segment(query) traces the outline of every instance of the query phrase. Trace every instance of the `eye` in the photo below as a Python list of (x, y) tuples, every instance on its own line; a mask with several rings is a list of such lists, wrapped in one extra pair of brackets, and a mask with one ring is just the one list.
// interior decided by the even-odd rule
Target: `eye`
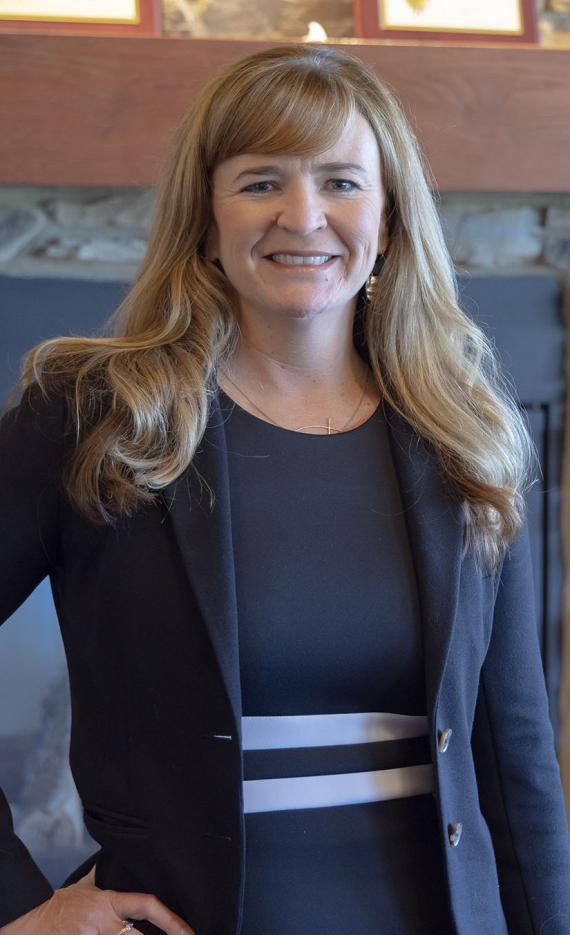
[(247, 186), (241, 190), (242, 192), (255, 193), (262, 193), (267, 192), (273, 190), (268, 187), (264, 188), (260, 188), (260, 186), (271, 186), (274, 184), (269, 181), (261, 181), (259, 182), (253, 183)]
[(356, 183), (351, 180), (345, 179), (332, 179), (328, 182), (333, 185), (335, 191), (344, 192), (348, 192), (359, 189), (359, 187)]

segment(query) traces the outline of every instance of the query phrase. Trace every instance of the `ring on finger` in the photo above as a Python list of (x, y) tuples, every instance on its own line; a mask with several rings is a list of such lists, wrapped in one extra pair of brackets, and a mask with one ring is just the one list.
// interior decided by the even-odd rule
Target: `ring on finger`
[(127, 935), (127, 933), (131, 932), (133, 928), (134, 923), (128, 920), (122, 920), (122, 927), (118, 935)]

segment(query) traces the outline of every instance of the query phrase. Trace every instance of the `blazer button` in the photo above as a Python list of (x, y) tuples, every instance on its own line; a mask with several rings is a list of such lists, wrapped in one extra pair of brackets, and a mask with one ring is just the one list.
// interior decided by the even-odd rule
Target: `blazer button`
[(461, 839), (463, 826), (461, 822), (457, 822), (448, 824), (448, 834), (449, 842), (452, 847), (457, 847)]
[(439, 732), (438, 749), (440, 753), (445, 753), (448, 749), (450, 740), (453, 732), (451, 728), (446, 728)]

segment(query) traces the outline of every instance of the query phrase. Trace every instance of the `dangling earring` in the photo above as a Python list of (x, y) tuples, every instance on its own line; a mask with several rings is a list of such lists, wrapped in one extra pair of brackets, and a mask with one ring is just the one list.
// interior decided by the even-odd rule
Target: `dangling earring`
[(373, 294), (376, 278), (380, 275), (385, 262), (385, 254), (378, 254), (375, 261), (372, 271), (365, 284), (366, 299), (370, 301)]

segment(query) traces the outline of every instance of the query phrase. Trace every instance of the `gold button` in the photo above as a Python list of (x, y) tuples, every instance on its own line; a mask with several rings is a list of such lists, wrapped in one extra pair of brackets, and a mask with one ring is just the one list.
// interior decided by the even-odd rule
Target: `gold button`
[(445, 728), (444, 730), (439, 732), (438, 749), (440, 753), (444, 753), (447, 751), (451, 737), (453, 732), (451, 728)]

